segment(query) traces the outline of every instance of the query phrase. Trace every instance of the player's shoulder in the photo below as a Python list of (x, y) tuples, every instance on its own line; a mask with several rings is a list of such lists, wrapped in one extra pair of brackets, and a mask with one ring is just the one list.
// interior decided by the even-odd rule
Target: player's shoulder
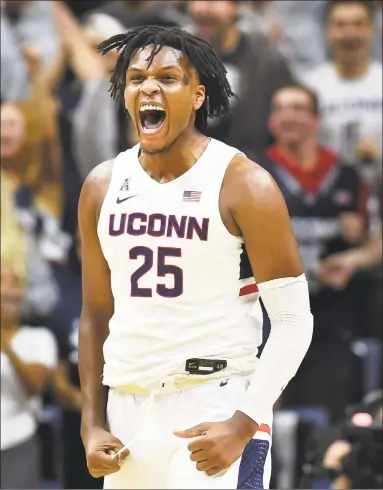
[(89, 173), (84, 182), (84, 185), (91, 186), (95, 185), (99, 185), (106, 182), (109, 183), (111, 178), (116, 158), (112, 158), (114, 159), (107, 160), (95, 166)]
[(103, 191), (108, 189), (111, 180), (116, 158), (112, 158), (114, 159), (107, 160), (99, 164), (93, 168), (85, 179), (83, 185), (82, 190), (82, 194), (92, 193), (99, 190)]
[(124, 151), (120, 153), (115, 157), (111, 159), (105, 161), (95, 166), (90, 172), (86, 178), (84, 182), (84, 186), (89, 187), (99, 186), (103, 187), (107, 186), (108, 187), (112, 177), (113, 172), (117, 164), (121, 162), (125, 166), (127, 162), (129, 163), (130, 156), (134, 154), (135, 156), (139, 145), (135, 145), (135, 146)]
[(99, 164), (93, 168), (85, 179), (82, 187), (79, 204), (79, 210), (84, 209), (89, 210), (89, 208), (100, 209), (109, 187), (111, 179), (116, 158), (112, 158)]
[(228, 175), (233, 181), (233, 179), (240, 185), (248, 185), (255, 186), (257, 189), (267, 187), (273, 183), (273, 179), (269, 172), (264, 168), (253, 160), (249, 158), (243, 153), (238, 153), (232, 160), (228, 168)]
[(87, 212), (94, 210), (98, 217), (100, 210), (112, 181), (112, 176), (117, 164), (126, 164), (126, 160), (129, 159), (130, 152), (136, 150), (135, 146), (111, 159), (103, 162), (93, 168), (85, 179), (82, 187), (79, 204), (80, 214), (83, 210)]
[(258, 200), (264, 197), (271, 198), (275, 193), (279, 191), (277, 184), (269, 172), (265, 169), (242, 153), (238, 153), (232, 160), (227, 169), (224, 181), (224, 186), (229, 194), (231, 194), (234, 201), (244, 201), (255, 198)]

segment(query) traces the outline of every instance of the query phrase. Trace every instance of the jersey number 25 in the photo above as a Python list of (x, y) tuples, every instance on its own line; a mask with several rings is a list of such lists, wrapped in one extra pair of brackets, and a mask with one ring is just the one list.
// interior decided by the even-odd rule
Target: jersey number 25
[[(183, 272), (180, 267), (166, 263), (167, 257), (181, 257), (181, 248), (159, 247), (157, 250), (157, 278), (165, 277), (168, 274), (173, 276), (174, 280), (174, 284), (172, 288), (168, 288), (165, 284), (157, 283), (156, 290), (157, 294), (166, 298), (174, 298), (183, 294)], [(131, 297), (138, 297), (149, 298), (153, 296), (153, 292), (152, 288), (139, 287), (138, 283), (141, 278), (150, 271), (153, 266), (155, 252), (148, 247), (140, 246), (132, 248), (129, 252), (129, 258), (135, 260), (140, 257), (144, 257), (144, 263), (131, 275)]]

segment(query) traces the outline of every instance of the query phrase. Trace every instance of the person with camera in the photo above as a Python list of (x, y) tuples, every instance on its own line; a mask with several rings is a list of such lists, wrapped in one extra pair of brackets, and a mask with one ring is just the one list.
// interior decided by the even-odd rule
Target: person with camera
[(312, 488), (314, 483), (317, 489), (322, 478), (331, 482), (331, 489), (342, 490), (372, 488), (382, 488), (382, 467), (381, 463), (382, 443), (382, 391), (378, 390), (367, 395), (359, 405), (350, 407), (346, 412), (346, 419), (338, 425), (328, 427), (315, 434), (312, 440), (312, 447), (306, 452), (306, 462), (304, 466), (304, 476), (301, 483), (300, 488)]
[(322, 465), (329, 475), (334, 489), (347, 490), (351, 488), (382, 488), (382, 472), (380, 459), (382, 448), (382, 392), (380, 391), (368, 396), (360, 406), (353, 410), (353, 413), (342, 429), (344, 438), (334, 441), (325, 452)]

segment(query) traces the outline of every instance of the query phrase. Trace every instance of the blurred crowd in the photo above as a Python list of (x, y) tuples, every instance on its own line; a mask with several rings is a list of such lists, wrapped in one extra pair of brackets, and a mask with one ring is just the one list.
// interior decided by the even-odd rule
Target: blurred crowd
[[(77, 363), (77, 333), (81, 304), (81, 271), (77, 225), (77, 204), (83, 180), (92, 168), (138, 142), (135, 129), (123, 107), (109, 97), (109, 76), (119, 54), (112, 52), (103, 57), (95, 49), (100, 42), (137, 26), (152, 24), (180, 27), (208, 40), (220, 55), (235, 95), (228, 120), (210, 119), (207, 134), (238, 148), (273, 175), (286, 199), (309, 282), (315, 325), (314, 340), (297, 376), (289, 384), (275, 408), (273, 488), (293, 488), (298, 484), (306, 456), (306, 447), (315, 429), (342, 422), (346, 408), (381, 388), (382, 258), (381, 204), (382, 188), (382, 1), (212, 1), (1, 1), (1, 488), (102, 488), (102, 481), (92, 479), (87, 473), (79, 429), (81, 401)], [(341, 457), (326, 457), (323, 464), (338, 469)], [(338, 487), (347, 489), (350, 484), (345, 478)], [(265, 314), (265, 338), (268, 321)]]

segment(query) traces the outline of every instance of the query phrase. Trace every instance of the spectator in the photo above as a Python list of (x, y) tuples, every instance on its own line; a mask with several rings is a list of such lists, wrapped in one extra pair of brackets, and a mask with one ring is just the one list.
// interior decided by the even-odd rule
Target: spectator
[(20, 318), (22, 298), (23, 294), (21, 281), (9, 265), (2, 261), (1, 266), (1, 487), (11, 489), (41, 488), (39, 474), (39, 449), (36, 435), (39, 404), (39, 397), (47, 385), (51, 371), (56, 366), (56, 346), (53, 335), (46, 328), (36, 328), (20, 325)]
[(24, 44), (35, 46), (42, 54), (44, 64), (52, 61), (57, 53), (58, 41), (53, 22), (53, 3), (46, 1), (1, 1), (1, 99), (7, 101), (24, 100), (28, 98), (30, 93), (29, 72), (21, 49)]
[[(375, 168), (374, 179), (379, 173), (381, 164), (382, 146), (382, 64), (372, 60), (372, 43), (374, 32), (373, 13), (368, 2), (337, 0), (328, 3), (327, 18), (327, 34), (331, 50), (331, 60), (318, 67), (304, 77), (305, 82), (318, 93), (322, 111), (322, 120), (323, 140), (329, 147), (352, 163), (369, 163)], [(368, 165), (362, 165), (367, 171)]]
[(187, 17), (174, 7), (177, 2), (155, 1), (146, 1), (112, 0), (97, 8), (94, 12), (102, 13), (113, 17), (123, 24), (126, 29), (130, 29), (138, 26), (147, 25), (180, 26), (187, 22)]
[(30, 320), (36, 318), (45, 317), (51, 310), (54, 306), (57, 300), (57, 288), (52, 273), (48, 264), (39, 251), (32, 234), (22, 227), (17, 218), (12, 192), (6, 175), (1, 170), (1, 236), (2, 240), (1, 247), (1, 259), (10, 265), (25, 286), (25, 293), (22, 311), (23, 317)]
[(69, 261), (64, 267), (65, 282), (62, 286), (60, 301), (52, 314), (48, 325), (55, 334), (58, 342), (60, 358), (59, 365), (53, 376), (53, 390), (56, 400), (62, 408), (61, 439), (62, 444), (63, 470), (62, 474), (63, 478), (62, 487), (68, 489), (89, 489), (102, 488), (104, 479), (94, 479), (89, 473), (87, 468), (84, 447), (80, 436), (81, 414), (81, 396), (78, 366), (78, 327), (82, 301), (81, 286), (81, 275), (79, 234), (77, 234), (75, 242), (71, 250)]
[[(106, 3), (107, 0), (83, 0), (79, 3), (78, 0), (65, 0), (66, 5), (68, 5), (77, 18), (81, 18), (83, 14), (93, 10), (97, 9), (101, 6)], [(110, 0), (108, 0), (109, 4)]]
[(322, 19), (325, 2), (320, 0), (301, 1), (297, 0), (287, 0), (279, 1), (275, 0), (263, 1), (256, 0), (245, 3), (241, 9), (238, 24), (240, 28), (251, 34), (258, 31), (263, 33), (277, 46), (279, 50), (288, 60), (289, 65), (294, 75), (298, 77), (322, 63), (325, 59), (325, 45), (323, 35)]
[[(95, 50), (95, 43), (106, 38), (124, 31), (123, 26), (112, 18), (101, 14), (95, 15), (89, 19), (84, 30), (63, 2), (55, 2), (55, 17), (57, 29), (64, 49), (64, 65), (65, 71), (59, 86), (58, 95), (61, 102), (60, 116), (63, 133), (67, 138), (67, 147), (63, 149), (64, 164), (69, 167), (71, 163), (76, 167), (70, 171), (74, 179), (78, 178), (81, 182), (94, 166), (116, 155), (118, 145), (117, 108), (109, 93), (109, 74), (116, 60), (113, 55), (103, 58)], [(67, 175), (65, 184), (68, 194), (67, 199), (73, 199), (73, 190), (74, 186)]]
[(66, 252), (67, 240), (59, 231), (62, 209), (62, 190), (61, 173), (58, 149), (57, 112), (57, 106), (52, 95), (50, 85), (51, 81), (47, 74), (51, 72), (51, 67), (42, 68), (40, 55), (34, 47), (24, 47), (24, 54), (28, 63), (32, 89), (30, 99), (22, 103), (6, 103), (1, 105), (1, 166), (8, 179), (14, 193), (19, 216), (25, 226), (31, 230), (38, 238), (41, 251), (50, 260), (60, 260)]
[[(36, 120), (42, 114), (40, 104), (31, 103), (30, 106), (7, 103), (1, 105), (1, 131), (2, 135), (1, 156), (1, 164), (3, 172), (7, 175), (14, 192), (21, 194), (17, 200), (21, 207), (29, 205), (31, 199), (33, 204), (40, 213), (53, 218), (59, 221), (61, 212), (61, 188), (58, 167), (54, 168), (53, 162), (49, 155), (44, 155), (44, 145), (46, 144), (44, 130), (50, 128), (47, 121)], [(52, 142), (52, 150), (56, 150), (56, 142)]]
[(369, 337), (382, 340), (382, 319), (383, 315), (382, 306), (383, 285), (382, 276), (382, 226), (380, 223), (380, 230), (374, 233), (367, 242), (359, 247), (355, 247), (345, 251), (332, 254), (322, 261), (318, 269), (318, 275), (322, 283), (333, 289), (343, 289), (364, 277), (369, 277), (372, 282), (372, 287), (361, 292), (359, 299), (360, 303), (365, 305), (364, 309), (360, 308), (355, 312), (355, 316), (359, 314), (359, 323), (364, 326), (360, 332), (360, 336), (365, 337)]
[(269, 148), (264, 156), (257, 160), (272, 174), (284, 195), (298, 242), (310, 289), (311, 308), (315, 321), (313, 341), (300, 370), (284, 391), (284, 405), (325, 405), (335, 419), (341, 416), (346, 403), (351, 402), (349, 390), (351, 381), (358, 385), (352, 378), (354, 360), (349, 348), (349, 342), (352, 331), (353, 310), (352, 305), (356, 302), (348, 289), (335, 291), (322, 285), (316, 271), (322, 259), (333, 253), (348, 249), (363, 242), (366, 236), (366, 190), (355, 169), (344, 164), (337, 155), (317, 143), (316, 135), (320, 122), (317, 97), (313, 92), (298, 84), (281, 88), (274, 96), (270, 124), (271, 130), (276, 139), (276, 145)]
[[(382, 446), (381, 434), (382, 428), (382, 391), (378, 390), (369, 393), (355, 406), (347, 407), (345, 417), (340, 424), (328, 426), (314, 431), (308, 444), (307, 458), (305, 468), (310, 472), (305, 474), (300, 486), (302, 488), (332, 488), (342, 490), (347, 490), (351, 488), (381, 488), (382, 480), (381, 452)], [(321, 481), (314, 477), (321, 475)], [(331, 487), (329, 484), (326, 480), (331, 480)]]
[(270, 135), (265, 124), (269, 113), (272, 95), (276, 89), (290, 82), (292, 77), (284, 59), (266, 38), (262, 34), (250, 36), (241, 32), (236, 24), (236, 20), (240, 7), (238, 1), (193, 1), (187, 2), (187, 10), (195, 24), (188, 29), (209, 41), (220, 55), (226, 67), (231, 87), (238, 98), (233, 98), (232, 115), (226, 120), (215, 118), (209, 121), (207, 134), (244, 151), (256, 152), (263, 151), (270, 143)]
[(10, 264), (17, 275), (24, 284), (27, 279), (27, 239), (25, 230), (21, 227), (16, 218), (12, 193), (6, 176), (0, 168), (1, 174), (0, 180), (1, 186), (1, 190), (0, 194), (1, 200), (1, 236), (2, 240), (1, 247), (1, 259)]
[(366, 243), (361, 246), (332, 255), (323, 260), (320, 265), (318, 272), (322, 282), (335, 289), (343, 289), (349, 282), (355, 273), (366, 268), (372, 267), (382, 262), (382, 229), (380, 232)]
[(373, 4), (375, 8), (375, 28), (374, 51), (374, 58), (382, 62), (382, 27), (383, 13), (382, 9), (383, 5), (383, 0), (374, 0)]

